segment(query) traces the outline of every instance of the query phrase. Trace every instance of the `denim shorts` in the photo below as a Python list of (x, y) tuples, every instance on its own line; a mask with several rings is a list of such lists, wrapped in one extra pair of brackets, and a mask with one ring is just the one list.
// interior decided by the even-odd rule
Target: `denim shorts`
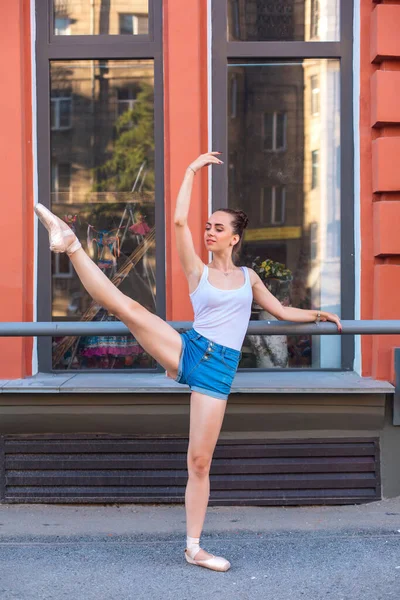
[(181, 334), (182, 348), (178, 369), (178, 374), (175, 380), (180, 383), (189, 385), (190, 389), (216, 398), (226, 400), (229, 395), (231, 387), (241, 356), (241, 352), (235, 349), (218, 344), (207, 339), (192, 328)]

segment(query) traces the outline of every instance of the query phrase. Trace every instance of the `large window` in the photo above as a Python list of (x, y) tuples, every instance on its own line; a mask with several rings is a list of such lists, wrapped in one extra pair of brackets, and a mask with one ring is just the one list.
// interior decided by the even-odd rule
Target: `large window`
[[(250, 218), (239, 263), (257, 268), (266, 286), (284, 304), (307, 309), (319, 308), (339, 314), (344, 319), (352, 319), (354, 298), (352, 183), (352, 54), (349, 42), (352, 38), (352, 0), (275, 0), (268, 2), (253, 0), (221, 0), (213, 2), (213, 146), (223, 149), (227, 157), (224, 167), (213, 171), (213, 209), (225, 206), (244, 209)], [(240, 368), (298, 368), (352, 369), (354, 354), (353, 340), (346, 336), (246, 336)], [(264, 320), (272, 317), (254, 303), (251, 318)], [(228, 29), (227, 42), (222, 39)]]
[[(48, 13), (44, 2), (37, 2), (37, 46), (39, 195), (41, 200), (74, 229), (84, 249), (109, 279), (126, 294), (135, 299), (151, 311), (165, 318), (164, 243), (163, 218), (161, 0), (124, 2), (87, 2), (83, 0), (54, 1)], [(123, 336), (69, 336), (39, 341), (39, 367), (41, 371), (156, 369), (156, 364), (131, 335)], [(40, 228), (38, 320), (47, 321), (113, 321), (117, 318), (98, 306), (85, 291), (66, 256), (49, 254), (46, 231)]]

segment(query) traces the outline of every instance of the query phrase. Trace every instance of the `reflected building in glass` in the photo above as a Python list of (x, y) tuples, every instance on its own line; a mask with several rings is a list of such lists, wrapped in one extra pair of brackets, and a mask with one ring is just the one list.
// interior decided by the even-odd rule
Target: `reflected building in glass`
[(335, 41), (339, 39), (339, 10), (340, 0), (228, 0), (228, 18), (229, 40), (234, 41)]
[(115, 35), (119, 34), (134, 35), (148, 35), (148, 15), (149, 11), (148, 0), (95, 0), (83, 2), (79, 0), (53, 0), (53, 29), (54, 35)]
[[(281, 302), (301, 308), (318, 308), (340, 314), (340, 66), (338, 60), (313, 59), (295, 60), (249, 60), (231, 61), (228, 66), (228, 141), (229, 157), (228, 174), (228, 206), (244, 208), (250, 219), (241, 260), (250, 266), (256, 258), (282, 264), (292, 272), (291, 284), (268, 280), (268, 286)], [(280, 41), (289, 40), (336, 39), (338, 27), (338, 3), (286, 1), (280, 2), (230, 2), (229, 27), (231, 39)], [(247, 337), (242, 366), (255, 367), (337, 367), (341, 365), (340, 340), (329, 337), (269, 338), (275, 349), (265, 348), (266, 338)], [(271, 318), (254, 305), (252, 319)], [(274, 362), (270, 357), (274, 352), (282, 357)]]
[[(304, 65), (305, 100), (304, 107), (304, 145), (305, 149), (304, 174), (304, 231), (309, 239), (309, 254), (310, 262), (308, 278), (308, 285), (311, 295), (311, 305), (340, 315), (341, 289), (340, 206), (340, 65), (338, 60), (306, 60)], [(313, 341), (315, 367), (336, 367), (340, 362), (340, 338), (323, 336), (314, 336)]]

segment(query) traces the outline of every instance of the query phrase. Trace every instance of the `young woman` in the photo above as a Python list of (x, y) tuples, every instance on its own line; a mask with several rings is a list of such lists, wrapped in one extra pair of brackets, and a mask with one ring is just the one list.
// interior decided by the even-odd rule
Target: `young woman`
[(285, 307), (268, 291), (257, 274), (251, 268), (234, 266), (233, 255), (239, 248), (248, 219), (241, 210), (221, 209), (212, 214), (205, 225), (204, 243), (214, 256), (207, 266), (196, 253), (187, 221), (193, 182), (196, 172), (207, 165), (222, 164), (217, 151), (199, 156), (187, 169), (177, 199), (174, 221), (178, 253), (187, 280), (195, 318), (192, 329), (180, 334), (160, 318), (120, 291), (95, 264), (85, 252), (69, 226), (39, 203), (35, 208), (36, 213), (49, 232), (51, 251), (67, 253), (83, 285), (94, 300), (125, 323), (141, 346), (165, 369), (168, 376), (183, 384), (188, 384), (191, 390), (189, 440), (187, 459), (188, 479), (185, 495), (187, 534), (185, 557), (189, 563), (218, 571), (227, 571), (230, 567), (229, 561), (222, 557), (212, 555), (199, 547), (210, 492), (209, 473), (214, 450), (221, 429), (228, 397), (241, 354), (241, 346), (248, 327), (252, 300), (279, 319), (299, 322), (332, 321), (342, 330), (338, 316), (326, 312)]

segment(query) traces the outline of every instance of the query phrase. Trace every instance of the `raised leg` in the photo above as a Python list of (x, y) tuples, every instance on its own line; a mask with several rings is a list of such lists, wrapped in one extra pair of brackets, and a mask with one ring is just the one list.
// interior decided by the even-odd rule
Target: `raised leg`
[[(194, 538), (199, 538), (203, 528), (209, 498), (210, 488), (209, 474), (212, 458), (222, 425), (224, 417), (227, 401), (215, 398), (196, 392), (192, 392), (190, 404), (190, 419), (189, 442), (187, 458), (188, 473), (189, 475), (185, 495), (185, 501), (187, 528), (187, 535)], [(206, 559), (212, 556), (201, 548), (193, 558), (200, 560)]]
[(182, 346), (181, 337), (170, 325), (121, 292), (107, 277), (90, 258), (82, 248), (74, 233), (67, 224), (39, 203), (35, 208), (36, 213), (49, 232), (50, 242), (50, 247), (53, 251), (67, 253), (83, 285), (93, 299), (100, 305), (115, 315), (126, 324), (140, 345), (160, 364), (168, 371), (171, 377), (176, 378)]
[(82, 247), (69, 256), (71, 261), (83, 285), (93, 299), (100, 305), (118, 317), (130, 330), (140, 345), (160, 364), (167, 370), (171, 377), (176, 377), (177, 373), (182, 346), (181, 336), (175, 330), (162, 319), (149, 311), (137, 302), (124, 294), (117, 288), (97, 266), (85, 252)]

